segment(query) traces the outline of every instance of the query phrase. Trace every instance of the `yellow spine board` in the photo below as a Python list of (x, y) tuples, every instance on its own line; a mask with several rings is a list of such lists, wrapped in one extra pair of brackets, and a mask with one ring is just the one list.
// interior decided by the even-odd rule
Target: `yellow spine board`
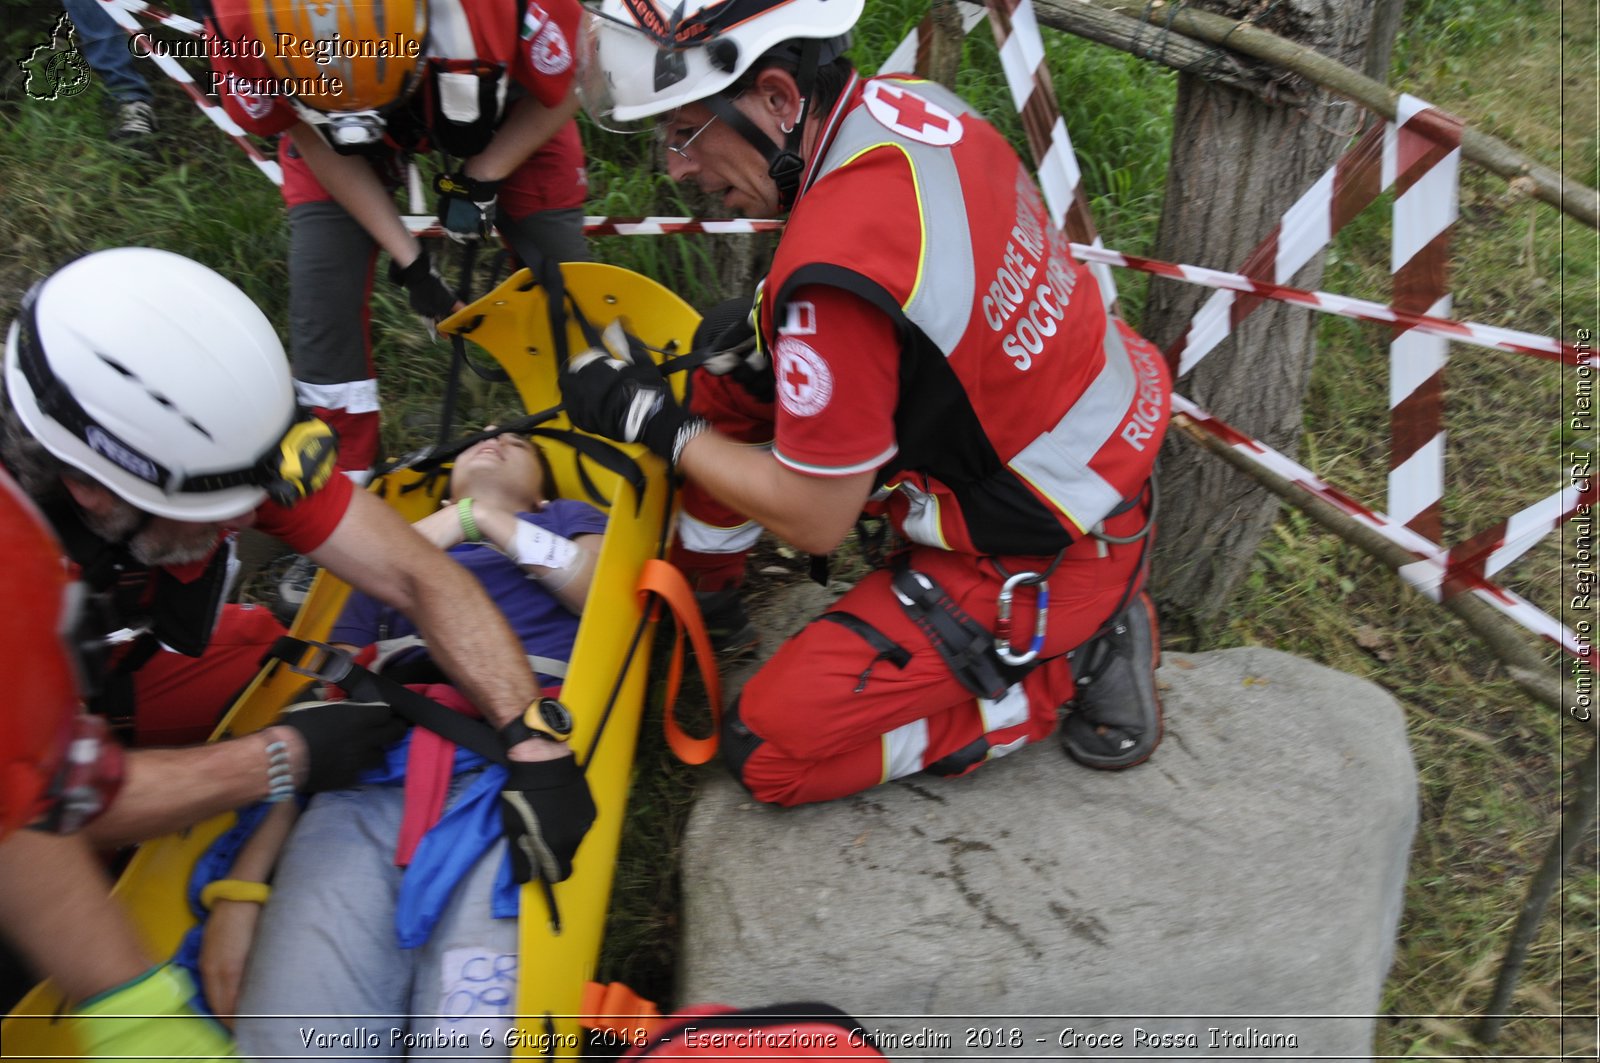
[[(598, 816), (578, 853), (572, 878), (553, 887), (561, 928), (553, 927), (543, 888), (536, 884), (522, 888), (517, 1021), (523, 1035), (517, 1038), (513, 1058), (577, 1057), (584, 1041), (578, 1020), (584, 984), (596, 974), (646, 689), (652, 631), (646, 629), (630, 661), (627, 654), (646, 605), (635, 592), (643, 563), (663, 550), (674, 512), (664, 463), (637, 445), (621, 445), (646, 473), (646, 491), (641, 501), (622, 477), (586, 461), (589, 480), (608, 501), (608, 528), (561, 696), (576, 720), (571, 744), (581, 757), (595, 747), (586, 770)], [(529, 412), (543, 411), (561, 402), (544, 289), (528, 287), (532, 276), (524, 270), (440, 325), (442, 331), (462, 331), (505, 367)], [(130, 913), (153, 957), (170, 957), (194, 922), (185, 895), (194, 862), (236, 819), (231, 812), (141, 846), (119, 880), (114, 894)], [(634, 335), (669, 354), (687, 353), (699, 315), (676, 295), (640, 274), (595, 262), (562, 266), (568, 293), (598, 330), (620, 315)], [(48, 982), (35, 987), (0, 1025), (6, 1056), (73, 1058), (78, 1051), (60, 992)], [(308, 680), (276, 662), (263, 669), (220, 723), (213, 741), (268, 726)], [(322, 572), (290, 633), (304, 639), (324, 640), (349, 594), (346, 584)], [(406, 492), (424, 476), (405, 469), (382, 478), (371, 489), (411, 521), (437, 507), (444, 480)], [(561, 496), (590, 501), (578, 474), (579, 459), (570, 447), (545, 443)], [(568, 328), (569, 350), (574, 356), (589, 346), (575, 320)], [(619, 676), (622, 680), (600, 743), (594, 741)], [(564, 412), (544, 427), (570, 428)]]

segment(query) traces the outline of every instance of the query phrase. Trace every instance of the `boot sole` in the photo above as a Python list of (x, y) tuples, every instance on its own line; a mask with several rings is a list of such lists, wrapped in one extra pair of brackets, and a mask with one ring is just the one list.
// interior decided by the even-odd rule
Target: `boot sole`
[[(1155, 740), (1148, 750), (1132, 760), (1101, 757), (1076, 750), (1070, 745), (1063, 725), (1061, 744), (1063, 750), (1069, 758), (1086, 767), (1101, 771), (1120, 771), (1135, 767), (1148, 761), (1159, 747), (1164, 737), (1164, 708), (1157, 685), (1155, 692), (1156, 714)], [(1161, 658), (1161, 647), (1159, 639), (1159, 627), (1153, 602), (1144, 590), (1139, 595), (1143, 600), (1150, 629), (1152, 648), (1152, 682), (1155, 683), (1154, 672), (1159, 667)]]

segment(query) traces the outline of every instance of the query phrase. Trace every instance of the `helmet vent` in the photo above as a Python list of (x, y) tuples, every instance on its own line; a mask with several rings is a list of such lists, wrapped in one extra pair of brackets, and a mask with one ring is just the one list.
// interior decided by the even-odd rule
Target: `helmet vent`
[(212, 434), (191, 417), (184, 413), (166, 396), (150, 388), (131, 370), (105, 354), (97, 351), (96, 354), (102, 362), (129, 380), (143, 387), (150, 398), (161, 407), (176, 415), (195, 431), (209, 441), (214, 441)]

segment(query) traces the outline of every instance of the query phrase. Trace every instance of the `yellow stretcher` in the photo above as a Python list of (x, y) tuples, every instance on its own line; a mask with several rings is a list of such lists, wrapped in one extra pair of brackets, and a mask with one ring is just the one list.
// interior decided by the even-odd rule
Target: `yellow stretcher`
[[(608, 527), (561, 696), (576, 720), (571, 742), (586, 768), (598, 815), (583, 843), (571, 877), (550, 890), (560, 915), (557, 928), (542, 884), (531, 883), (522, 890), (515, 1058), (573, 1057), (581, 1054), (585, 986), (595, 975), (622, 828), (646, 688), (653, 627), (649, 598), (640, 588), (648, 562), (664, 555), (676, 504), (664, 463), (637, 445), (620, 446), (644, 474), (642, 498), (627, 479), (557, 442), (544, 442), (562, 497), (589, 499), (585, 479), (608, 501)], [(441, 331), (464, 333), (493, 356), (511, 377), (528, 411), (548, 410), (558, 404), (557, 361), (545, 290), (524, 270), (440, 325)], [(194, 922), (185, 895), (195, 860), (236, 820), (231, 812), (141, 846), (114, 890), (135, 921), (153, 957), (170, 957)], [(699, 315), (676, 295), (640, 274), (604, 264), (575, 263), (562, 266), (568, 298), (597, 330), (620, 316), (633, 336), (666, 355), (687, 353)], [(5, 1057), (77, 1058), (78, 1052), (60, 993), (48, 981), (30, 992), (0, 1027)], [(278, 661), (267, 665), (222, 721), (212, 740), (252, 732), (270, 724), (307, 681)], [(435, 509), (445, 481), (402, 468), (379, 479), (371, 488), (411, 521)], [(325, 639), (350, 589), (327, 573), (320, 575), (290, 633), (308, 641)], [(590, 346), (576, 320), (568, 316), (567, 339), (573, 354)], [(552, 428), (570, 427), (564, 412), (545, 425)]]

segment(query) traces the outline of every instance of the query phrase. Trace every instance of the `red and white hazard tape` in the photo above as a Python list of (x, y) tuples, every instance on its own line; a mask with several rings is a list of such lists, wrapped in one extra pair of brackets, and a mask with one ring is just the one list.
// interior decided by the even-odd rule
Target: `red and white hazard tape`
[(1191, 283), (1301, 305), (1335, 315), (1389, 325), (1398, 325), (1416, 331), (1478, 346), (1554, 360), (1567, 365), (1600, 366), (1600, 355), (1578, 351), (1573, 345), (1534, 334), (1469, 322), (1406, 312), (1384, 304), (1317, 291), (1304, 290), (1260, 280), (1241, 274), (1129, 255), (1114, 250), (1074, 243), (1070, 246), (1074, 255), (1082, 260), (1135, 269)]
[[(277, 185), (283, 184), (280, 165), (261, 152), (231, 117), (196, 85), (186, 69), (169, 55), (148, 48), (139, 53), (158, 65), (167, 76), (177, 83), (207, 118), (238, 144), (258, 169)], [(200, 24), (138, 0), (98, 0), (107, 14), (133, 38), (144, 32), (136, 15), (142, 15), (154, 22), (192, 36), (204, 35)]]
[[(1172, 409), (1255, 464), (1307, 491), (1410, 553), (1416, 560), (1398, 569), (1401, 578), (1435, 602), (1463, 593), (1473, 594), (1527, 630), (1559, 647), (1565, 654), (1595, 665), (1598, 648), (1527, 600), (1487, 580), (1489, 570), (1488, 559), (1522, 552), (1573, 513), (1585, 499), (1592, 503), (1595, 491), (1592, 483), (1586, 496), (1574, 488), (1547, 499), (1506, 524), (1501, 546), (1476, 559), (1445, 552), (1424, 536), (1383, 514), (1372, 511), (1294, 461), (1206, 412), (1182, 395), (1174, 394)], [(1509, 525), (1520, 520), (1522, 527), (1513, 531)]]
[(1448, 555), (1446, 579), (1447, 597), (1451, 574), (1464, 572), (1485, 579), (1493, 576), (1524, 554), (1583, 507), (1594, 507), (1600, 495), (1600, 480), (1589, 477), (1567, 487), (1469, 540), (1451, 548)]
[[(1384, 185), (1393, 184), (1392, 239), (1393, 306), (1400, 311), (1448, 318), (1451, 304), (1447, 281), (1451, 237), (1457, 217), (1461, 122), (1413, 97), (1402, 95), (1396, 121), (1385, 125)], [(1443, 410), (1448, 343), (1443, 336), (1409, 327), (1394, 337), (1390, 345), (1390, 462), (1386, 508), (1391, 516), (1435, 541), (1441, 539), (1445, 449)], [(1414, 122), (1410, 119), (1432, 110), (1431, 121)]]
[[(699, 234), (710, 235), (749, 234), (781, 231), (785, 222), (772, 219), (701, 219), (673, 216), (631, 217), (585, 216), (583, 230), (585, 235), (593, 237), (604, 236), (669, 235)], [(402, 219), (411, 234), (420, 238), (446, 236), (435, 217), (423, 215), (405, 215)]]
[[(1003, 70), (1036, 167), (1038, 180), (1055, 227), (1066, 232), (1070, 240), (1096, 247), (1103, 246), (1098, 236), (1083, 188), (1081, 171), (1064, 121), (1060, 115), (1032, 0), (988, 0), (987, 4)], [(1105, 304), (1110, 307), (1116, 300), (1116, 287), (1109, 269), (1101, 265), (1091, 267), (1100, 285)]]
[[(1460, 122), (1408, 96), (1402, 102), (1399, 122), (1375, 126), (1298, 201), (1237, 274), (1107, 251), (1096, 234), (1069, 136), (1058, 113), (1031, 0), (987, 0), (1009, 87), (1029, 141), (1052, 220), (1074, 240), (1072, 251), (1096, 270), (1109, 305), (1115, 293), (1108, 266), (1128, 267), (1218, 288), (1169, 354), (1186, 373), (1264, 299), (1275, 299), (1406, 329), (1393, 346), (1394, 375), (1405, 382), (1394, 403), (1395, 418), (1409, 425), (1432, 423), (1406, 408), (1427, 403), (1442, 357), (1417, 340), (1449, 339), (1593, 367), (1597, 358), (1542, 336), (1447, 319), (1442, 279), (1442, 240), (1453, 219)], [(1596, 649), (1532, 604), (1488, 580), (1583, 506), (1596, 504), (1595, 483), (1565, 489), (1447, 552), (1413, 527), (1365, 507), (1295, 462), (1210, 415), (1181, 395), (1173, 395), (1173, 410), (1258, 464), (1307, 490), (1410, 552), (1418, 560), (1399, 569), (1402, 578), (1435, 601), (1470, 592), (1569, 655), (1595, 664)], [(1392, 306), (1289, 287), (1286, 282), (1352, 218), (1390, 186), (1397, 187), (1395, 234), (1396, 304)], [(588, 218), (584, 230), (590, 236), (751, 233), (781, 230), (778, 219)], [(153, 59), (271, 180), (281, 185), (281, 173), (171, 57), (152, 54)], [(134, 13), (184, 33), (200, 35), (200, 25), (139, 0), (98, 0), (130, 35), (141, 32)], [(927, 21), (891, 55), (885, 71), (898, 71), (916, 59)], [(443, 236), (434, 218), (406, 216), (407, 229), (419, 236)], [(968, 31), (980, 17), (964, 2), (963, 24)], [(1425, 497), (1430, 487), (1411, 491), (1410, 497)], [(1433, 446), (1431, 437), (1411, 454)]]
[[(1403, 154), (1399, 151), (1400, 138), (1394, 123), (1375, 124), (1285, 212), (1278, 226), (1258, 245), (1237, 272), (1284, 285), (1352, 219), (1395, 182), (1411, 185), (1440, 159), (1435, 153)], [(1179, 375), (1187, 373), (1259, 305), (1261, 300), (1220, 291), (1197, 312), (1185, 333), (1168, 351), (1169, 360), (1177, 366)], [(1459, 138), (1459, 124), (1442, 112), (1415, 101), (1421, 108), (1408, 111), (1404, 124), (1426, 135), (1430, 130), (1448, 138), (1451, 124), (1457, 127), (1454, 135)]]

